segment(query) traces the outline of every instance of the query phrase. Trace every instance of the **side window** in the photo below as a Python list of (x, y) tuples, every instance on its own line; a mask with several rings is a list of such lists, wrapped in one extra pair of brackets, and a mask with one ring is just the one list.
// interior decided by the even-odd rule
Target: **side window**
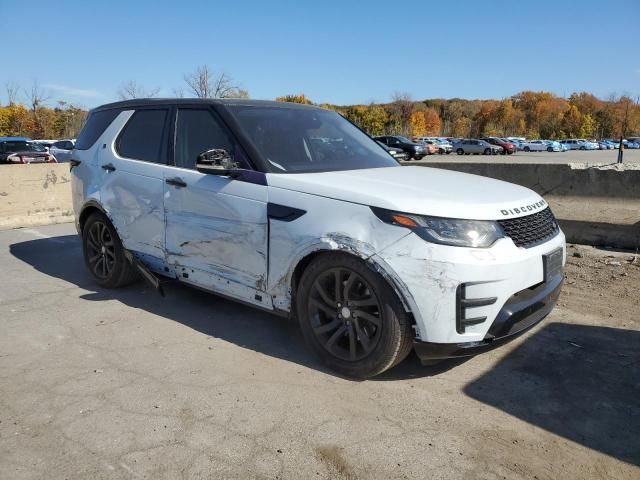
[(64, 141), (62, 143), (62, 147), (60, 147), (67, 150), (71, 150), (75, 147), (73, 147), (73, 143), (69, 141)]
[(188, 109), (178, 109), (176, 121), (175, 140), (175, 167), (195, 169), (197, 159), (200, 154), (212, 149), (223, 149), (230, 153), (232, 159), (241, 168), (250, 168), (249, 164), (243, 151), (224, 126), (216, 118), (210, 109)]
[(160, 109), (158, 110), (139, 110), (134, 113), (125, 126), (116, 143), (116, 150), (122, 157), (156, 163), (166, 164), (166, 159), (162, 148), (163, 144), (165, 126), (167, 115), (167, 109)]
[(82, 129), (77, 138), (76, 147), (79, 150), (86, 150), (92, 147), (93, 145), (120, 112), (120, 110), (115, 109), (111, 110), (107, 110), (90, 113)]

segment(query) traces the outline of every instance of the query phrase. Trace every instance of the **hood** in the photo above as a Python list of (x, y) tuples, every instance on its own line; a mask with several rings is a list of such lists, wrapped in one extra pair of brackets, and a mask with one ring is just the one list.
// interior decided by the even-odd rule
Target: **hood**
[(371, 206), (408, 213), (454, 218), (484, 220), (493, 220), (513, 218), (543, 210), (547, 203), (533, 191), (521, 186), (480, 176), (441, 169), (413, 166), (393, 167), (320, 173), (282, 174), (267, 174), (267, 182), (269, 186)]

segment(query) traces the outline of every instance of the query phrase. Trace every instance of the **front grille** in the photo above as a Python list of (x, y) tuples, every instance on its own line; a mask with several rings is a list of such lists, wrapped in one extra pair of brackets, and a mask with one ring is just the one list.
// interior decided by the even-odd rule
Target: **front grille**
[(529, 248), (539, 244), (555, 236), (559, 232), (559, 227), (553, 214), (549, 207), (544, 210), (531, 215), (512, 219), (498, 221), (506, 235), (512, 239), (516, 246), (520, 247)]

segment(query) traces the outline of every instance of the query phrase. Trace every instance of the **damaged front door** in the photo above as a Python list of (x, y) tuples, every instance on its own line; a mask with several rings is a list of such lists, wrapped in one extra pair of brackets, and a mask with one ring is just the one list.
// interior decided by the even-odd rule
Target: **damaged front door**
[(212, 149), (223, 149), (231, 154), (233, 161), (246, 168), (248, 161), (242, 149), (212, 110), (200, 108), (179, 108), (176, 113), (174, 166), (165, 170), (164, 203), (166, 223), (166, 251), (168, 264), (173, 267), (179, 280), (271, 309), (271, 299), (264, 293), (267, 273), (267, 186), (237, 180), (224, 176), (201, 173), (195, 170), (198, 155)]

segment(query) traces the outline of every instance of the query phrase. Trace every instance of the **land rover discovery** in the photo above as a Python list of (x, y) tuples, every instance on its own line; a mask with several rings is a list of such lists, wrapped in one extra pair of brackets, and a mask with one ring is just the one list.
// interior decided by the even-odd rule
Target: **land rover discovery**
[(270, 311), (297, 318), (305, 339), (328, 366), (348, 376), (371, 377), (399, 364), (413, 348), (424, 362), (476, 354), (504, 343), (541, 321), (553, 308), (562, 284), (565, 255), (565, 238), (546, 202), (531, 190), (497, 180), (440, 169), (399, 165), (381, 146), (337, 113), (307, 105), (247, 100), (148, 99), (113, 103), (91, 110), (70, 159), (74, 207), (86, 265), (99, 285), (110, 288), (125, 286), (141, 276), (160, 289), (158, 279), (166, 277)]

